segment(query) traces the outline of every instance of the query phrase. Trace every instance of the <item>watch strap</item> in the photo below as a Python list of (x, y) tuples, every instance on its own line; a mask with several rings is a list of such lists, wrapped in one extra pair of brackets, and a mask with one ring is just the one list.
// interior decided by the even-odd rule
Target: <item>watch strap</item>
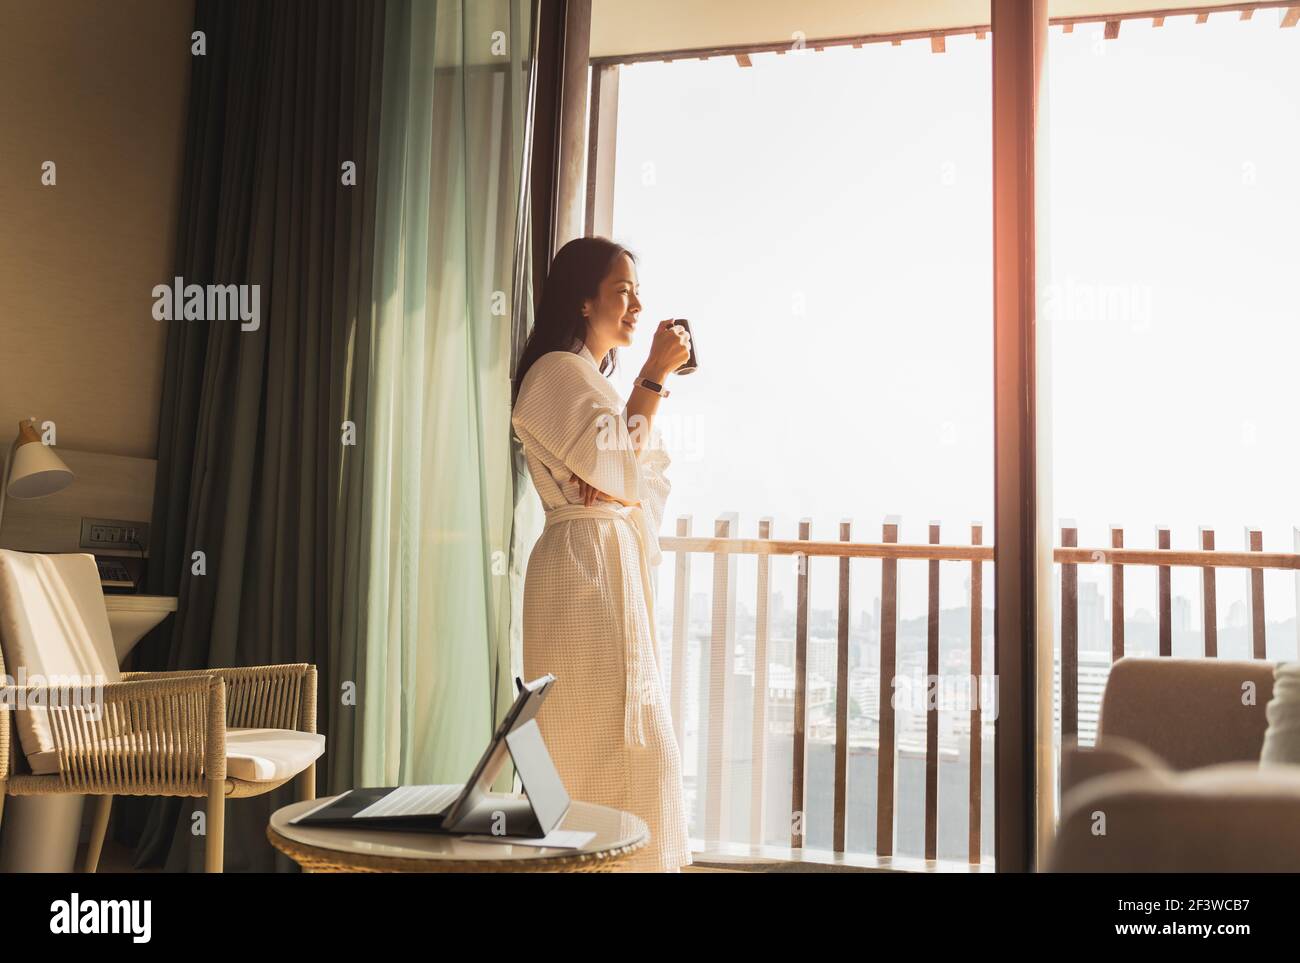
[(653, 381), (648, 378), (639, 378), (634, 383), (649, 390), (658, 394), (662, 397), (667, 398), (670, 393), (663, 385)]

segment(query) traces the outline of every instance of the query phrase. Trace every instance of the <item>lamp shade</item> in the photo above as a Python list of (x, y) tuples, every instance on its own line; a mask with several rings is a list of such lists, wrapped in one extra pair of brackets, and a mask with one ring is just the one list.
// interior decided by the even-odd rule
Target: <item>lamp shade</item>
[(18, 446), (13, 455), (12, 466), (7, 491), (10, 496), (21, 499), (37, 498), (59, 492), (74, 480), (74, 474), (50, 447), (38, 441), (29, 441)]

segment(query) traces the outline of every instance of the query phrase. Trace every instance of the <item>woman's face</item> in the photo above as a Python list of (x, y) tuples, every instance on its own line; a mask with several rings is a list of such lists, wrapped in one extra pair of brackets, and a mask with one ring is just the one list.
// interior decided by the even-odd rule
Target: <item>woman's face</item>
[(634, 261), (626, 254), (621, 254), (601, 284), (596, 298), (584, 300), (589, 336), (588, 341), (608, 348), (620, 346), (630, 346), (637, 321), (642, 306), (638, 296), (639, 289)]

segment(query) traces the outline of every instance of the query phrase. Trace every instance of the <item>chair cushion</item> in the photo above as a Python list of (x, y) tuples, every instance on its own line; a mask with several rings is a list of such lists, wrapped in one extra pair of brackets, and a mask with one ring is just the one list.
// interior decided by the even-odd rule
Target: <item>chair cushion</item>
[(1183, 772), (1136, 769), (1092, 778), (1064, 800), (1056, 838), (1045, 865), (1049, 872), (1237, 873), (1294, 872), (1300, 869), (1300, 766), (1261, 767), (1257, 762), (1232, 762)]
[[(121, 678), (97, 567), (91, 554), (46, 555), (0, 550), (0, 651), (4, 654), (5, 672), (16, 685), (93, 685), (117, 682)], [(14, 725), (27, 759), (54, 751), (53, 735), (45, 707), (14, 709)]]
[[(325, 743), (324, 735), (290, 730), (258, 728), (254, 729), (232, 728), (226, 732), (227, 777), (249, 782), (274, 782), (291, 778), (304, 770), (323, 754)], [(58, 774), (59, 768), (57, 751), (48, 751), (28, 757), (34, 775)], [(143, 736), (135, 739), (143, 754), (150, 751), (150, 738)], [(109, 749), (126, 740), (118, 737), (109, 741)]]
[(290, 778), (303, 771), (324, 753), (325, 739), (323, 734), (277, 729), (228, 729), (226, 736), (227, 747), (226, 756), (228, 777), (251, 782), (270, 782)]

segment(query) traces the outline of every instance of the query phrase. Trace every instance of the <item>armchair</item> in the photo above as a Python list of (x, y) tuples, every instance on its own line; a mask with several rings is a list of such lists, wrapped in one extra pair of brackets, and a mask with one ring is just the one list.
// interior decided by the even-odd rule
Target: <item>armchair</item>
[(1274, 692), (1274, 662), (1130, 657), (1115, 662), (1103, 693), (1096, 748), (1085, 750), (1068, 746), (1062, 752), (1061, 818), (1046, 868), (1053, 871), (1170, 872), (1300, 871), (1300, 765), (1260, 766), (1261, 749), (1269, 723), (1266, 708)]
[[(0, 550), (0, 676), (7, 686), (0, 712), (0, 820), (6, 795), (84, 794), (95, 797), (90, 842), (82, 869), (96, 871), (114, 795), (162, 795), (206, 799), (205, 871), (223, 871), (225, 799), (265, 794), (295, 778), (298, 799), (315, 797), (315, 761), (324, 751), (324, 738), (316, 733), (316, 669), (308, 664), (121, 674), (118, 670), (96, 567), (91, 555), (39, 555)], [(22, 753), (11, 737), (17, 729)], [(7, 673), (19, 672), (15, 685)]]

